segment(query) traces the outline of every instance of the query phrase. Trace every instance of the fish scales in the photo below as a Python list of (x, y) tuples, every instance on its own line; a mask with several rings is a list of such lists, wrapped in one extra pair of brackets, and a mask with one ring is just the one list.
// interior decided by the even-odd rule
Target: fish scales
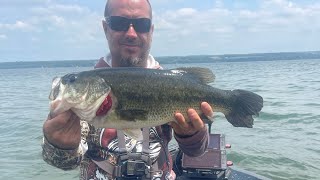
[[(200, 102), (207, 101), (213, 105), (216, 109), (220, 109), (229, 101), (224, 101), (228, 96), (228, 92), (215, 89), (205, 84), (202, 84), (185, 76), (174, 73), (163, 72), (162, 74), (151, 71), (131, 71), (119, 76), (117, 73), (105, 71), (101, 71), (100, 76), (105, 79), (108, 84), (110, 84), (113, 94), (117, 98), (119, 105), (119, 109), (140, 109), (148, 111), (149, 117), (143, 120), (158, 121), (162, 119), (164, 123), (173, 120), (173, 114), (176, 112), (180, 112), (186, 115), (186, 110), (189, 108), (193, 108), (200, 112)], [(223, 108), (227, 109), (228, 105)]]
[[(262, 97), (252, 92), (243, 90), (224, 90), (213, 87), (207, 84), (214, 80), (214, 74), (207, 68), (180, 68), (169, 70), (159, 70), (136, 68), (106, 68), (77, 73), (67, 75), (61, 78), (62, 88), (53, 88), (54, 91), (60, 90), (60, 92), (50, 92), (53, 94), (59, 94), (60, 99), (75, 99), (84, 96), (86, 101), (96, 105), (86, 105), (86, 108), (72, 107), (76, 113), (86, 112), (85, 109), (91, 109), (96, 112), (99, 107), (106, 95), (112, 96), (113, 102), (112, 108), (109, 112), (102, 116), (94, 116), (92, 112), (82, 118), (95, 125), (100, 126), (120, 129), (131, 128), (139, 128), (160, 125), (174, 120), (174, 113), (181, 112), (186, 117), (186, 112), (188, 108), (195, 108), (200, 114), (200, 103), (204, 101), (208, 102), (213, 107), (215, 111), (224, 113), (228, 121), (235, 126), (240, 127), (252, 127), (253, 123), (252, 115), (258, 115), (263, 106), (263, 101)], [(77, 102), (72, 103), (77, 105)]]

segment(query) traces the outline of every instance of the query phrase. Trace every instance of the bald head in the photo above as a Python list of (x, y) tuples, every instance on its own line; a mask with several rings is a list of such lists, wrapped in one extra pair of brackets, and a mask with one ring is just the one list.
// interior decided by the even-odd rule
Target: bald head
[[(108, 17), (112, 14), (113, 6), (112, 7), (113, 2), (117, 1), (119, 2), (119, 0), (113, 0), (107, 0), (106, 7), (105, 5), (104, 17)], [(149, 0), (120, 0), (120, 1), (127, 2), (133, 1), (131, 2), (140, 1), (144, 1), (148, 4), (149, 8), (149, 11), (150, 19), (152, 19), (152, 8), (150, 3)]]

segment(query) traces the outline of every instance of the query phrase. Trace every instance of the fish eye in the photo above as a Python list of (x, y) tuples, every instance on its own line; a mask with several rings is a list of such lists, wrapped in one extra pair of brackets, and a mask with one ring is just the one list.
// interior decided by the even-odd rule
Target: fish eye
[(75, 82), (77, 77), (75, 75), (71, 75), (69, 78), (69, 82), (71, 83)]
[(76, 81), (77, 77), (75, 74), (69, 74), (65, 76), (62, 78), (62, 84), (73, 83)]

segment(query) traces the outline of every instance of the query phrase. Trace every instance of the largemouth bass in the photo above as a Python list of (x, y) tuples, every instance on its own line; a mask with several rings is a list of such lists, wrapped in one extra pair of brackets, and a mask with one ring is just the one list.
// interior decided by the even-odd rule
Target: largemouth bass
[(214, 75), (211, 70), (205, 68), (191, 67), (189, 68), (180, 68), (168, 70), (159, 70), (139, 68), (106, 68), (68, 74), (60, 78), (54, 79), (52, 90), (50, 94), (51, 103), (55, 104), (52, 113), (59, 113), (70, 109), (78, 116), (82, 119), (97, 127), (101, 127), (121, 129), (137, 129), (145, 127), (152, 127), (167, 123), (174, 120), (174, 114), (179, 111), (187, 118), (186, 112), (188, 108), (193, 108), (200, 114), (200, 102), (206, 101), (212, 106), (214, 111), (223, 113), (228, 121), (234, 126), (239, 127), (247, 127), (251, 128), (253, 125), (253, 115), (258, 115), (263, 106), (263, 98), (255, 93), (244, 90), (224, 90), (212, 87), (208, 84), (214, 81)]

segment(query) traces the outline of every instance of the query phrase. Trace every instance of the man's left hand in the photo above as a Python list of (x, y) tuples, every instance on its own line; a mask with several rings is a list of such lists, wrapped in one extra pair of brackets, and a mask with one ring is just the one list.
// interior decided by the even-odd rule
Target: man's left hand
[[(187, 121), (181, 113), (176, 113), (175, 116), (176, 121), (175, 122), (171, 122), (169, 123), (172, 127), (175, 133), (179, 136), (191, 136), (202, 129), (205, 125), (204, 123), (197, 112), (193, 109), (188, 109), (187, 112), (188, 118), (190, 121), (191, 122)], [(213, 111), (210, 105), (206, 102), (202, 102), (201, 105), (201, 109), (204, 115), (208, 117), (213, 117)]]

